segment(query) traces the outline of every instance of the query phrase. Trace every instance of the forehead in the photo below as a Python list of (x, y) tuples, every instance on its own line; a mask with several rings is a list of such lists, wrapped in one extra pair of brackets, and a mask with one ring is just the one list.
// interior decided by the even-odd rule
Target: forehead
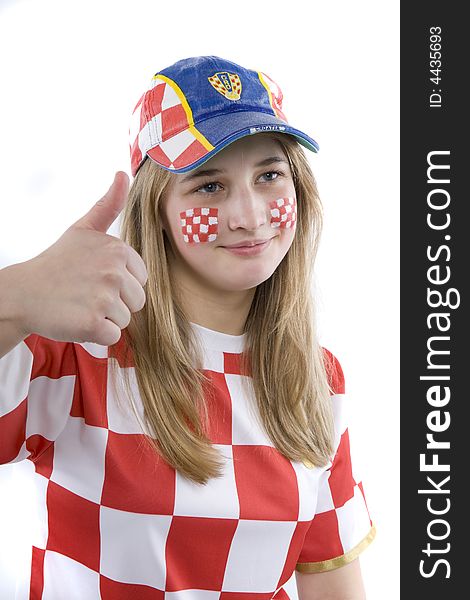
[(197, 168), (186, 173), (182, 174), (173, 174), (172, 181), (178, 185), (183, 184), (197, 177), (199, 173), (204, 174), (211, 172), (224, 172), (228, 173), (237, 171), (245, 166), (254, 167), (264, 164), (268, 164), (268, 159), (289, 161), (279, 141), (276, 139), (266, 134), (257, 134), (252, 136), (247, 136), (232, 143), (223, 149), (210, 159)]
[(284, 151), (279, 141), (268, 134), (262, 133), (244, 137), (232, 143), (214, 156), (204, 164), (211, 168), (216, 167), (221, 164), (229, 162), (243, 156), (255, 159), (270, 155), (277, 155), (281, 157), (285, 157)]

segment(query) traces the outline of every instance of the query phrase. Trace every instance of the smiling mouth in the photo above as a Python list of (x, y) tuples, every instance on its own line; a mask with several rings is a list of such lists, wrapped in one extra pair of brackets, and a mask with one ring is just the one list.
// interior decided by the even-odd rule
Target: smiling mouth
[(260, 245), (265, 244), (274, 238), (266, 238), (268, 239), (249, 241), (241, 242), (241, 243), (234, 245), (230, 245), (224, 246), (222, 247), (230, 249), (243, 248), (247, 248), (254, 247)]
[(271, 246), (272, 238), (270, 238), (262, 242), (252, 243), (252, 241), (250, 246), (245, 245), (243, 246), (233, 246), (229, 247), (221, 246), (225, 251), (233, 255), (237, 255), (241, 257), (254, 257), (260, 255), (266, 251)]

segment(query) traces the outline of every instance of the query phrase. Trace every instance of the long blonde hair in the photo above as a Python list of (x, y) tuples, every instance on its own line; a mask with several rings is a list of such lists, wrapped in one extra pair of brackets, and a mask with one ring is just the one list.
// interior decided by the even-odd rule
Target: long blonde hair
[[(316, 336), (311, 283), (322, 224), (322, 209), (314, 177), (302, 147), (292, 137), (285, 134), (256, 134), (271, 136), (280, 143), (289, 161), (296, 191), (298, 217), (294, 239), (286, 255), (270, 278), (258, 285), (245, 326), (246, 349), (242, 356), (242, 372), (250, 374), (262, 426), (275, 447), (288, 459), (323, 466), (332, 458), (334, 434), (330, 396), (333, 376)], [(113, 366), (132, 365), (143, 406), (143, 424), (148, 432), (147, 439), (158, 453), (181, 474), (195, 482), (205, 484), (211, 477), (221, 477), (224, 459), (207, 437), (209, 417), (206, 402), (209, 385), (198, 364), (199, 348), (188, 319), (178, 298), (168, 267), (166, 238), (159, 212), (159, 204), (171, 179), (176, 176), (147, 158), (134, 179), (121, 223), (120, 237), (141, 255), (147, 267), (146, 304), (141, 311), (134, 313), (119, 342), (109, 348)], [(122, 369), (128, 397), (136, 414), (129, 378), (129, 369)]]

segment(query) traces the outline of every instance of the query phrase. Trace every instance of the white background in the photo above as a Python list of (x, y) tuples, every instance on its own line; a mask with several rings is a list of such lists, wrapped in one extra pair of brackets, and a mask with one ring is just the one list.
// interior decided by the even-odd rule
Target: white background
[[(153, 74), (184, 57), (212, 54), (269, 74), (284, 91), (284, 109), (290, 123), (308, 133), (320, 143), (320, 154), (309, 154), (325, 210), (325, 226), (316, 269), (320, 341), (338, 357), (345, 373), (348, 394), (355, 407), (352, 429), (355, 459), (361, 468), (370, 512), (378, 530), (376, 540), (360, 557), (369, 600), (396, 600), (399, 596), (399, 54), (399, 2), (366, 0), (325, 2), (319, 0), (259, 3), (204, 1), (200, 2), (108, 1), (0, 0), (0, 134), (0, 268), (35, 256), (49, 246), (105, 193), (118, 169), (130, 173), (127, 136), (129, 116)], [(27, 534), (21, 469), (0, 468), (0, 578), (21, 564), (22, 541)], [(297, 597), (293, 578), (286, 587), (293, 599)], [(117, 221), (108, 232), (118, 236)]]

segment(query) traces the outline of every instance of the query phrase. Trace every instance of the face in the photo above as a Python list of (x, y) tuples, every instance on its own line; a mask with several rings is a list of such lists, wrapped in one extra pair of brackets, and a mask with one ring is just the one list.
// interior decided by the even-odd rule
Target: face
[(255, 287), (270, 277), (286, 254), (294, 238), (296, 226), (296, 195), (288, 160), (281, 146), (275, 139), (262, 134), (242, 138), (231, 144), (197, 169), (184, 174), (175, 174), (160, 205), (163, 226), (171, 246), (170, 269), (173, 277), (189, 280), (203, 288), (230, 291), (248, 290)]

